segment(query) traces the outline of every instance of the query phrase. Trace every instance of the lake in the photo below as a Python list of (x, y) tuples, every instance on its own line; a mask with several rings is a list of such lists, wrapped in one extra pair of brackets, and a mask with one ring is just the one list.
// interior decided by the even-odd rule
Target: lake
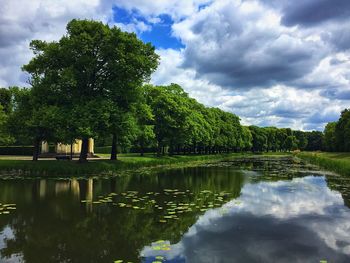
[(53, 262), (148, 262), (206, 262), (210, 263), (233, 262), (350, 262), (350, 178), (328, 173), (309, 165), (293, 162), (291, 158), (273, 159), (260, 159), (214, 163), (192, 168), (142, 172), (128, 176), (80, 178), (24, 178), (7, 176), (0, 178), (0, 262), (48, 263)]

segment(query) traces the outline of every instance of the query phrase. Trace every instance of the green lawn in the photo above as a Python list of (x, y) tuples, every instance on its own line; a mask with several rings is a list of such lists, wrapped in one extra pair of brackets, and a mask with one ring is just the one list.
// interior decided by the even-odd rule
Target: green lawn
[(318, 165), (328, 170), (336, 172), (340, 174), (350, 176), (350, 153), (342, 153), (320, 152), (303, 152), (299, 154), (298, 153), (298, 157), (309, 162), (313, 164)]

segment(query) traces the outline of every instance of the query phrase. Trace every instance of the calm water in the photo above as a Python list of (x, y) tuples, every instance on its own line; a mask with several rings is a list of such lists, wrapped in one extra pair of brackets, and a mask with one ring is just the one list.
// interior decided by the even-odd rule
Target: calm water
[(312, 167), (294, 164), (289, 161), (266, 161), (253, 163), (228, 162), (200, 167), (182, 169), (106, 179), (26, 179), (14, 178), (0, 179), (0, 262), (25, 262), (29, 263), (70, 262), (113, 262), (120, 260), (129, 262), (246, 262), (350, 262), (350, 179), (317, 171)]

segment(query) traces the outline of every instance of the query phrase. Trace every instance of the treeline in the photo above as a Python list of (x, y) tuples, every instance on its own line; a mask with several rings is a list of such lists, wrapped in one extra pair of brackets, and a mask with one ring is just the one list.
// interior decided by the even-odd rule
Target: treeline
[(340, 152), (350, 152), (350, 109), (345, 109), (341, 114), (340, 119), (336, 122), (331, 122), (326, 125), (324, 132), (324, 146), (325, 150), (333, 152), (335, 151)]
[(111, 159), (115, 160), (117, 156), (117, 145), (126, 148), (136, 148), (142, 154), (147, 149), (155, 148), (158, 154), (187, 154), (191, 153), (208, 154), (236, 151), (248, 151), (261, 152), (265, 151), (318, 150), (322, 147), (322, 133), (297, 131), (272, 127), (242, 126), (238, 116), (218, 109), (206, 107), (192, 98), (177, 84), (161, 86), (144, 85), (157, 67), (159, 58), (152, 45), (143, 43), (132, 33), (123, 32), (115, 27), (110, 27), (99, 22), (83, 20), (73, 20), (67, 24), (67, 34), (57, 42), (32, 41), (30, 46), (34, 53), (34, 58), (22, 68), (31, 75), (30, 82), (31, 88), (16, 88), (1, 89), (0, 94), (1, 109), (0, 114), (0, 144), (21, 144), (30, 143), (34, 146), (33, 161), (38, 159), (41, 141), (66, 143), (71, 144), (76, 139), (82, 139), (82, 148), (79, 160), (86, 162), (89, 138), (111, 145)]
[[(289, 151), (297, 149), (306, 150), (320, 150), (323, 136), (321, 132), (310, 132), (294, 131), (288, 128), (242, 126), (237, 115), (214, 108), (206, 107), (188, 96), (178, 84), (172, 84), (168, 86), (159, 86), (145, 85), (139, 88), (140, 95), (138, 100), (130, 106), (130, 110), (120, 115), (120, 122), (110, 124), (106, 122), (104, 126), (91, 125), (102, 120), (91, 119), (89, 115), (84, 116), (85, 127), (90, 127), (95, 139), (108, 145), (120, 146), (125, 149), (133, 148), (142, 154), (148, 149), (155, 149), (159, 155), (170, 154), (188, 154), (192, 153), (205, 154), (245, 151), (261, 152), (272, 151)], [(9, 88), (11, 89), (0, 89), (1, 98), (5, 95), (12, 99), (1, 100), (1, 104), (8, 110), (1, 112), (6, 116), (8, 133), (7, 137), (9, 143), (22, 144), (30, 143), (40, 135), (40, 139), (51, 142), (67, 142), (64, 136), (77, 126), (67, 127), (66, 104), (49, 107), (45, 113), (43, 108), (38, 115), (31, 107), (29, 101), (33, 100), (35, 88), (29, 89)], [(112, 134), (106, 133), (113, 124), (119, 128)], [(116, 149), (112, 149), (111, 155), (112, 159), (116, 153)], [(107, 110), (102, 112), (110, 118), (110, 112)], [(91, 109), (98, 112), (102, 109)], [(77, 138), (79, 133), (75, 132)]]

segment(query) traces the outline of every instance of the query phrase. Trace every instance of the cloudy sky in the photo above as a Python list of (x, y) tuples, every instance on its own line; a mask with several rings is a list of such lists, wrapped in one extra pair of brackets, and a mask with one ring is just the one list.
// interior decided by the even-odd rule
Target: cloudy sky
[(21, 65), (27, 63), (32, 55), (28, 47), (31, 39), (58, 40), (65, 32), (65, 26), (71, 18), (83, 18), (100, 20), (111, 25), (115, 25), (127, 31), (136, 32), (141, 39), (147, 42), (152, 42), (161, 58), (160, 66), (152, 78), (153, 84), (162, 84), (179, 83), (193, 97), (208, 106), (214, 106), (235, 113), (241, 117), (243, 124), (285, 127), (307, 130), (322, 130), (327, 122), (337, 120), (342, 109), (350, 107), (350, 0), (344, 0), (156, 0), (88, 0), (0, 0), (0, 86), (27, 85), (28, 76), (20, 70)]

